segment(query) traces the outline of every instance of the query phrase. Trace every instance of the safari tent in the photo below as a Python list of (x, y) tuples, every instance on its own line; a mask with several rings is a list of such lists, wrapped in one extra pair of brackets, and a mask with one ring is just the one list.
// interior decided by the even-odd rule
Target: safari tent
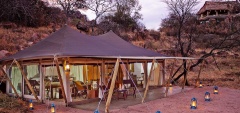
[[(109, 76), (111, 75), (112, 82), (110, 84), (115, 87), (121, 86), (122, 82), (127, 79), (132, 80), (138, 80), (139, 77), (142, 77), (143, 87), (146, 87), (148, 78), (150, 74), (155, 74), (149, 81), (150, 85), (162, 85), (165, 80), (164, 68), (165, 66), (165, 59), (170, 57), (160, 54), (156, 52), (135, 46), (125, 41), (111, 31), (105, 34), (97, 36), (91, 36), (83, 34), (66, 25), (59, 30), (53, 33), (43, 40), (34, 45), (11, 56), (1, 59), (1, 68), (8, 77), (7, 89), (7, 93), (25, 98), (39, 100), (44, 102), (49, 98), (62, 98), (67, 105), (74, 100), (73, 81), (81, 81), (81, 83), (87, 84), (88, 93), (88, 98), (94, 98), (101, 97), (101, 90), (99, 90), (98, 85), (107, 84), (109, 80)], [(149, 69), (148, 63), (153, 64)], [(144, 71), (139, 72), (140, 67)], [(139, 63), (141, 66), (136, 67)], [(134, 76), (134, 73), (139, 74)]]

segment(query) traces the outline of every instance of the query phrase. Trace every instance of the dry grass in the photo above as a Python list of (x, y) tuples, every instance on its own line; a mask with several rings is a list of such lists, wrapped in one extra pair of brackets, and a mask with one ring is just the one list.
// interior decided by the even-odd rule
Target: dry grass
[(15, 113), (13, 112), (18, 113), (26, 113), (30, 112), (28, 108), (27, 103), (23, 101), (20, 99), (15, 98), (13, 97), (9, 97), (8, 95), (1, 93), (0, 94), (0, 113)]

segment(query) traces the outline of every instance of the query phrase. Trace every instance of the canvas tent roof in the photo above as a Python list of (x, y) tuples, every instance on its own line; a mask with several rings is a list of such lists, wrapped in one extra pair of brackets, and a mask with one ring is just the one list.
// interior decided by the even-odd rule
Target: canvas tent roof
[(108, 58), (116, 56), (131, 57), (166, 57), (166, 56), (153, 51), (138, 47), (131, 44), (125, 41), (121, 38), (111, 31), (105, 34), (97, 36), (91, 36), (83, 34), (73, 29), (66, 25), (59, 30), (55, 32), (48, 37), (34, 45), (24, 50), (20, 51), (13, 55), (2, 59), (2, 61), (7, 61), (15, 59), (20, 60), (26, 60), (44, 58), (53, 58), (53, 56), (62, 57), (97, 57)]

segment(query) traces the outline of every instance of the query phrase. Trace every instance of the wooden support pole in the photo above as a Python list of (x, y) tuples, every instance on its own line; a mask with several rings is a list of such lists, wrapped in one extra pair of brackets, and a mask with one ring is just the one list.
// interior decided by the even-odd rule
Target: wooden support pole
[(63, 84), (62, 76), (61, 75), (59, 65), (57, 57), (55, 60), (54, 58), (54, 60), (56, 64), (57, 71), (59, 79), (60, 85), (61, 87), (64, 100), (65, 100), (66, 106), (68, 105), (66, 96), (65, 91)]
[(187, 79), (188, 72), (189, 72), (191, 62), (190, 64), (189, 62), (189, 66), (188, 64), (186, 74), (184, 77), (184, 81), (182, 87), (182, 89), (184, 89)]
[(175, 59), (172, 65), (170, 72), (169, 77), (166, 84), (165, 96), (167, 97), (169, 86), (169, 85), (171, 82), (172, 77), (174, 68), (176, 61), (176, 59)]
[(117, 59), (114, 69), (114, 72), (112, 78), (111, 85), (109, 91), (107, 100), (106, 104), (105, 113), (109, 113), (109, 107), (111, 100), (114, 88), (115, 84), (115, 82), (117, 75), (119, 67), (119, 59)]
[(142, 98), (142, 102), (143, 104), (145, 97), (146, 99), (146, 95), (149, 87), (149, 84), (151, 77), (154, 65), (155, 59), (154, 61), (153, 59), (151, 68), (150, 72), (146, 86), (143, 99)]
[(5, 76), (6, 76), (7, 80), (12, 88), (13, 88), (14, 92), (17, 97), (19, 97), (18, 93), (17, 92), (10, 79), (5, 71), (1, 65), (0, 68)]
[(204, 65), (204, 63), (203, 61), (200, 67), (200, 68), (196, 81), (195, 87), (198, 87), (200, 83), (200, 76), (202, 69)]
[(147, 80), (147, 61), (146, 61), (143, 63), (142, 64), (144, 72), (143, 79), (144, 81), (143, 88), (146, 88)]
[(14, 60), (14, 61), (17, 65), (19, 69), (21, 72), (22, 76), (23, 76), (26, 83), (32, 93), (36, 99), (38, 102), (39, 100), (34, 90), (33, 89), (33, 88), (30, 83), (28, 79), (27, 80), (27, 76), (24, 72), (21, 66), (18, 61)]

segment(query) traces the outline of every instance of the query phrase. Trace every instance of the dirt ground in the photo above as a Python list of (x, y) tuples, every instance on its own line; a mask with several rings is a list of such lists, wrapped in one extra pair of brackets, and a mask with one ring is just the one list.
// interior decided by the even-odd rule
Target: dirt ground
[[(159, 110), (162, 113), (215, 113), (219, 113), (223, 112), (230, 113), (239, 113), (240, 109), (240, 90), (227, 88), (223, 87), (219, 87), (219, 94), (213, 94), (213, 86), (206, 86), (208, 87), (200, 88), (196, 88), (173, 95), (169, 96), (165, 98), (158, 99), (144, 103), (145, 104), (139, 104), (118, 109), (113, 109), (109, 112), (114, 113), (154, 113)], [(60, 105), (56, 105), (56, 112), (59, 113), (72, 113), (76, 112), (81, 113), (92, 113), (95, 111), (88, 111), (69, 107), (65, 107), (64, 104), (58, 104)], [(39, 113), (48, 112), (49, 110), (46, 104), (41, 104), (43, 105), (36, 105), (35, 108), (34, 113)], [(197, 98), (197, 109), (194, 110), (190, 109), (190, 102), (193, 97)], [(210, 92), (211, 101), (209, 102), (204, 101), (204, 95), (206, 91)]]

